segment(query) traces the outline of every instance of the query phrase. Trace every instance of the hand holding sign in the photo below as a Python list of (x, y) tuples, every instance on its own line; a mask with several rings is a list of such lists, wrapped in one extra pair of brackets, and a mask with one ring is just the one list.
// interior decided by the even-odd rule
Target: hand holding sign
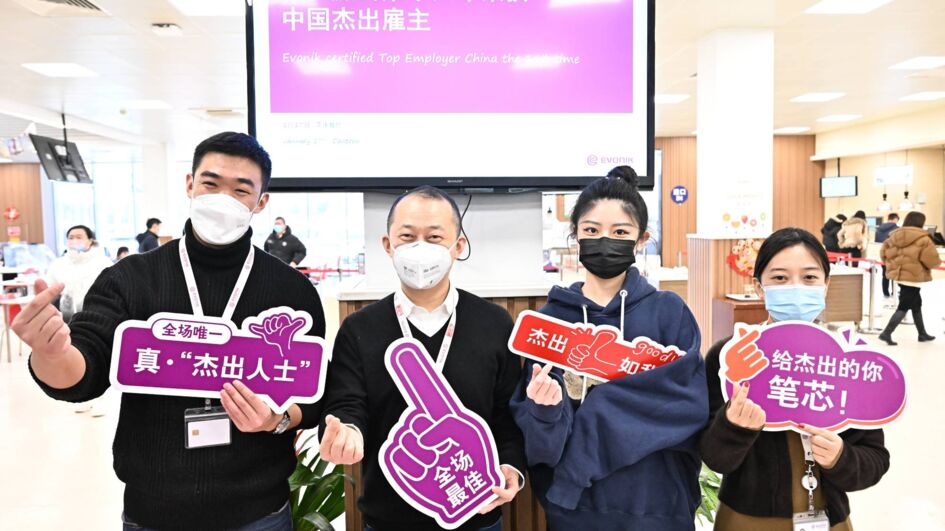
[(739, 325), (736, 329), (738, 338), (732, 347), (725, 350), (725, 362), (728, 368), (725, 376), (729, 381), (738, 382), (749, 380), (766, 368), (770, 362), (758, 348), (755, 342), (760, 336), (760, 330), (750, 330)]
[[(767, 325), (739, 325), (736, 336), (723, 346), (719, 355), (720, 367), (719, 372), (723, 396), (732, 399), (726, 414), (731, 423), (750, 428), (760, 426), (766, 431), (793, 430), (804, 433), (804, 426), (822, 426), (823, 466), (832, 466), (842, 446), (836, 434), (848, 428), (871, 429), (882, 427), (897, 418), (904, 410), (906, 399), (905, 381), (901, 370), (891, 358), (873, 349), (864, 341), (853, 336), (849, 329), (838, 335), (808, 322), (786, 321)], [(762, 419), (755, 410), (755, 405), (765, 413)]]
[(832, 469), (838, 461), (844, 445), (843, 440), (840, 436), (831, 431), (811, 426), (801, 425), (800, 428), (812, 435), (811, 439), (813, 456), (818, 465), (825, 469)]
[(292, 339), (296, 332), (300, 330), (306, 323), (305, 319), (301, 318), (290, 319), (287, 314), (278, 314), (265, 318), (261, 324), (250, 324), (249, 331), (259, 336), (268, 344), (276, 347), (283, 358), (288, 353), (292, 345)]
[(392, 486), (403, 499), (420, 511), (436, 519), (441, 527), (452, 529), (459, 526), (496, 498), (491, 488), (504, 486), (504, 477), (498, 466), (498, 457), (493, 437), (486, 423), (477, 415), (463, 406), (441, 374), (437, 371), (420, 343), (410, 339), (401, 339), (391, 345), (385, 357), (388, 369), (407, 403), (407, 408), (381, 448), (379, 457), (382, 470)]

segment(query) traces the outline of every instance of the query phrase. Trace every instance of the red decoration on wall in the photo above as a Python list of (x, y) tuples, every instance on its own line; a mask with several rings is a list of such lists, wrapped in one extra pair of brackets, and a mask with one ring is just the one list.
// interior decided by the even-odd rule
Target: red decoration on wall
[(16, 208), (11, 206), (6, 208), (3, 213), (3, 217), (7, 220), (12, 221), (19, 219), (20, 215), (20, 211)]
[(726, 259), (726, 263), (741, 276), (749, 277), (753, 276), (754, 270), (754, 266), (762, 240), (748, 239), (742, 239), (734, 244), (730, 253)]

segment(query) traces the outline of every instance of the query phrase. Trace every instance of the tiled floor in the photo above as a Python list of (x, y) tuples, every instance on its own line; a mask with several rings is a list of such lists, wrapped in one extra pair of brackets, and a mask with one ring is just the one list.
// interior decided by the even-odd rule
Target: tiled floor
[[(0, 530), (103, 530), (119, 528), (122, 486), (115, 477), (111, 465), (111, 442), (116, 420), (117, 395), (106, 395), (105, 406), (113, 412), (101, 418), (73, 413), (73, 405), (51, 401), (35, 386), (28, 374), (24, 357), (9, 364), (0, 360)], [(902, 325), (895, 335), (901, 346), (888, 350), (901, 365), (908, 379), (910, 404), (901, 419), (886, 430), (886, 443), (892, 455), (892, 468), (879, 485), (866, 491), (852, 494), (853, 521), (857, 531), (945, 531), (945, 460), (940, 449), (945, 438), (945, 396), (942, 382), (945, 364), (945, 281), (939, 281), (923, 291), (926, 318), (931, 333), (941, 336), (937, 342), (919, 344), (916, 340), (914, 326)], [(329, 321), (338, 319), (332, 300), (326, 297)], [(882, 316), (877, 322), (878, 327), (886, 323)], [(334, 329), (338, 323), (330, 322), (329, 329)]]

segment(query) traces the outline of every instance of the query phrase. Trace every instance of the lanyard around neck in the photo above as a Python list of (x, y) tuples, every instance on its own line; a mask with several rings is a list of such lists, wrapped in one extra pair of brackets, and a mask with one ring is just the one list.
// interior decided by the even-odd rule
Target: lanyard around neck
[[(192, 266), (186, 246), (186, 238), (182, 238), (179, 243), (179, 249), (180, 259), (191, 303), (193, 314), (198, 317), (204, 317), (204, 313)], [(240, 297), (243, 292), (254, 262), (254, 249), (251, 244), (249, 251), (241, 271), (222, 315), (224, 320), (231, 320)]]
[[(451, 345), (455, 330), (457, 311), (456, 307), (454, 309), (445, 332), (438, 355), (435, 361), (436, 367), (442, 374)], [(413, 338), (409, 325), (400, 300), (398, 295), (394, 301), (395, 311), (404, 338)]]

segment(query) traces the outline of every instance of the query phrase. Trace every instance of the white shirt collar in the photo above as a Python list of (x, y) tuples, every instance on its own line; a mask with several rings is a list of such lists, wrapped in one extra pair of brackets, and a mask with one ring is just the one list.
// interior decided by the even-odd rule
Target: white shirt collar
[(455, 311), (458, 301), (458, 292), (451, 283), (446, 300), (431, 312), (413, 303), (399, 287), (395, 293), (395, 303), (400, 305), (409, 322), (428, 337), (435, 335), (449, 320), (451, 316)]

